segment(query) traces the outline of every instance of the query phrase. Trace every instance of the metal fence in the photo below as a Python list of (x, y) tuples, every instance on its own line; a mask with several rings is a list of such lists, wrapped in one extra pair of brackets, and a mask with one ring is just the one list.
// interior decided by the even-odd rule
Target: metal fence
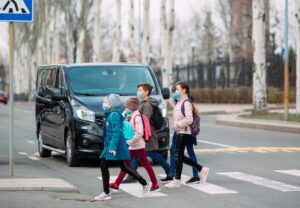
[[(173, 69), (173, 82), (175, 83), (178, 81), (188, 81), (193, 88), (212, 88), (223, 87), (221, 88), (229, 87), (252, 86), (253, 64), (252, 59), (251, 61), (247, 61), (243, 59), (233, 62), (229, 62), (229, 58), (222, 60), (214, 61), (207, 63), (198, 63), (194, 65), (174, 66)], [(267, 86), (270, 87), (283, 88), (283, 68), (284, 64), (280, 55), (272, 55), (267, 58)], [(160, 83), (161, 83), (161, 69), (155, 69), (156, 74)], [(292, 87), (296, 85), (294, 82), (289, 83)]]

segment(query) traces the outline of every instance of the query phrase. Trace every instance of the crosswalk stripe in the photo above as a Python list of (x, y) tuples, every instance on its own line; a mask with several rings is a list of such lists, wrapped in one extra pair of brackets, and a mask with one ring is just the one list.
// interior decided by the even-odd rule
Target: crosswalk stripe
[(300, 170), (294, 170), (296, 169), (292, 170), (273, 170), (276, 172), (282, 173), (295, 176), (299, 176), (300, 178)]
[(272, 180), (265, 178), (239, 172), (220, 172), (216, 174), (222, 175), (233, 178), (239, 180), (251, 183), (257, 185), (262, 186), (280, 191), (285, 192), (287, 192), (300, 191), (300, 187), (295, 186), (291, 185), (281, 182)]
[[(197, 190), (204, 192), (208, 194), (214, 195), (223, 194), (235, 194), (239, 192), (229, 189), (228, 189), (224, 187), (209, 183), (203, 184), (197, 183), (199, 184), (185, 184), (185, 181), (189, 180), (190, 178), (189, 176), (183, 175), (181, 177), (181, 184)], [(157, 175), (162, 178), (166, 176), (162, 174), (161, 174)]]
[(261, 153), (268, 153), (266, 151), (260, 150), (254, 150), (254, 152)]
[[(139, 183), (135, 183), (123, 184), (124, 183), (120, 184), (119, 188), (123, 191), (129, 194), (138, 198), (155, 197), (164, 197), (169, 196), (161, 192), (151, 192), (146, 195), (143, 195), (142, 187)], [(116, 180), (117, 176), (110, 176), (110, 182), (114, 182)], [(96, 177), (101, 180), (102, 180), (102, 177)]]

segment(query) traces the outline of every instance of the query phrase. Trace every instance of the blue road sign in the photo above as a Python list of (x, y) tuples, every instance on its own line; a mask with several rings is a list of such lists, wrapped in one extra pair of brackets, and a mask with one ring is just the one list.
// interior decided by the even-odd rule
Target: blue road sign
[(0, 0), (0, 21), (19, 22), (29, 22), (33, 21), (33, 0)]

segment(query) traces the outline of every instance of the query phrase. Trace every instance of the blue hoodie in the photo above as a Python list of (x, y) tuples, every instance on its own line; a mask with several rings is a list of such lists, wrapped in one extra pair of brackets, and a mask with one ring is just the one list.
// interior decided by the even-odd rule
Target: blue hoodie
[[(129, 160), (130, 158), (129, 152), (128, 150), (128, 146), (121, 130), (122, 126), (123, 118), (119, 110), (117, 108), (112, 110), (112, 111), (105, 114), (104, 136), (104, 148), (100, 156), (100, 158), (105, 158), (108, 160)], [(114, 155), (108, 152), (111, 150), (116, 151), (116, 156), (112, 156)]]

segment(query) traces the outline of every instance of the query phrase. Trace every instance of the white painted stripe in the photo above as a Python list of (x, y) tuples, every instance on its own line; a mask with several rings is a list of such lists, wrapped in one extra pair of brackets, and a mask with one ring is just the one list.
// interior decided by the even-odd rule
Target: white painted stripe
[(23, 155), (27, 156), (29, 154), (25, 152), (18, 152), (19, 155)]
[(32, 140), (27, 140), (27, 143), (31, 144), (35, 144), (36, 143)]
[(282, 152), (293, 153), (295, 151), (287, 150), (282, 150)]
[(300, 191), (300, 187), (295, 186), (291, 185), (285, 183), (272, 180), (265, 178), (260, 177), (252, 175), (239, 172), (220, 172), (216, 174), (222, 175), (233, 178), (239, 180), (251, 183), (257, 185), (269, 188), (280, 191), (285, 192), (287, 192)]
[(231, 148), (236, 148), (238, 147), (223, 144), (219, 143), (212, 142), (203, 140), (198, 140), (200, 139), (196, 140), (201, 143), (209, 144), (222, 147)]
[[(143, 193), (142, 186), (138, 183), (130, 183), (128, 184), (120, 184), (119, 189), (129, 194), (138, 198), (155, 197), (164, 197), (169, 196), (161, 192), (149, 192), (147, 195), (143, 195)], [(110, 176), (110, 183), (114, 182), (116, 180), (117, 176)], [(102, 180), (102, 177), (96, 177), (101, 180)], [(151, 186), (151, 183), (150, 184)]]
[(252, 152), (263, 153), (268, 153), (266, 151), (260, 150), (255, 150)]
[(243, 153), (248, 153), (248, 151), (238, 151), (236, 152)]
[(292, 169), (294, 170), (273, 170), (276, 172), (287, 174), (300, 177), (300, 170)]
[(268, 152), (280, 152), (277, 150), (268, 150)]
[(39, 160), (41, 159), (36, 157), (30, 156), (28, 158), (35, 161)]
[[(185, 184), (185, 181), (189, 180), (190, 178), (189, 176), (183, 175), (181, 177), (181, 184), (189, 187), (202, 192), (213, 195), (224, 194), (234, 194), (238, 193), (238, 192), (227, 188), (210, 183), (203, 184), (197, 183), (199, 184)], [(161, 174), (157, 175), (162, 178), (166, 176), (162, 174)]]

